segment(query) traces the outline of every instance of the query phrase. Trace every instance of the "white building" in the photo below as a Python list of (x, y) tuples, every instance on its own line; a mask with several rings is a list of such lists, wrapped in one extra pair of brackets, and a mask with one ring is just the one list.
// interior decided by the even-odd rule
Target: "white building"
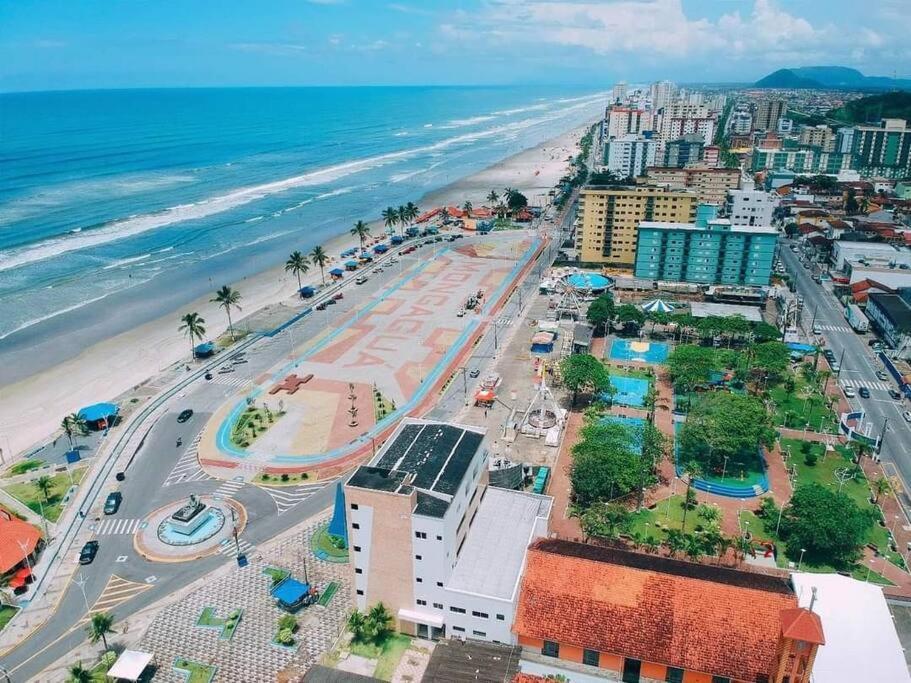
[(668, 105), (672, 101), (675, 91), (675, 86), (671, 81), (665, 80), (651, 84), (650, 92), (652, 108), (656, 110), (660, 109)]
[(613, 86), (612, 93), (612, 102), (623, 102), (626, 100), (627, 92), (627, 83), (624, 81), (620, 81)]
[(614, 138), (619, 138), (631, 134), (635, 135), (653, 130), (653, 117), (652, 112), (642, 108), (613, 106), (608, 110), (604, 135), (604, 141)]
[(768, 226), (772, 224), (773, 214), (778, 202), (776, 194), (754, 189), (735, 189), (728, 191), (728, 195), (726, 207), (727, 215), (733, 225)]
[(911, 250), (880, 242), (865, 242), (836, 240), (832, 246), (831, 262), (836, 270), (843, 271), (847, 262), (856, 262), (865, 261), (871, 264), (876, 263), (888, 265), (890, 263), (907, 263), (911, 257)]
[(731, 132), (735, 134), (746, 134), (750, 132), (752, 128), (752, 115), (749, 111), (741, 110), (732, 113), (731, 118)]
[(654, 166), (657, 152), (657, 142), (653, 139), (635, 135), (627, 135), (622, 137), (610, 140), (605, 144), (604, 159), (604, 168), (624, 177), (630, 176), (637, 177), (644, 175), (648, 166)]
[(777, 131), (779, 135), (790, 135), (793, 131), (794, 123), (792, 119), (788, 118), (781, 118), (778, 120)]
[(358, 467), (345, 484), (355, 606), (363, 611), (381, 601), (390, 610), (399, 631), (420, 637), (433, 638), (456, 636), (506, 643), (514, 643), (513, 625), (518, 586), (525, 563), (527, 545), (545, 535), (552, 504), (550, 497), (488, 486), (487, 452), (482, 447), (484, 432), (481, 428), (406, 418), (368, 464)]
[(659, 140), (663, 151), (663, 142), (678, 139), (687, 134), (700, 134), (707, 143), (711, 142), (714, 138), (716, 120), (706, 106), (681, 103), (675, 103), (665, 107), (658, 117), (659, 121), (658, 129), (659, 133)]

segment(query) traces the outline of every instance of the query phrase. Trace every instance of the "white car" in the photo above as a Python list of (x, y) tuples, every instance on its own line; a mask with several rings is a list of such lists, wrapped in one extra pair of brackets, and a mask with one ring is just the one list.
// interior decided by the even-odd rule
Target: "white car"
[(911, 411), (903, 411), (902, 416), (906, 422), (911, 423)]
[(844, 386), (843, 391), (844, 395), (848, 398), (852, 398), (856, 397), (856, 393), (854, 388), (849, 386)]

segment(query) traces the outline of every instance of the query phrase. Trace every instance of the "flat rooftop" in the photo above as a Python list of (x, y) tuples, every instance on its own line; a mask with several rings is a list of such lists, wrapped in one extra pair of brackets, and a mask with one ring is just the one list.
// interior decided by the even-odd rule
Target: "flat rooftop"
[[(731, 225), (729, 220), (725, 219), (715, 219), (708, 221), (709, 225), (722, 226), (724, 230), (716, 230), (717, 233), (750, 234), (768, 234), (773, 235), (778, 234), (778, 230), (770, 226), (757, 226)], [(666, 222), (654, 221), (643, 221), (639, 223), (639, 229), (646, 228), (668, 230), (679, 230), (706, 233), (710, 233), (713, 231), (708, 227), (700, 227), (693, 223)]]
[(446, 585), (446, 589), (460, 591), (507, 600), (514, 598), (525, 561), (528, 546), (532, 541), (536, 526), (540, 524), (539, 533), (546, 533), (546, 521), (550, 514), (553, 501), (551, 497), (488, 486), (452, 575)]
[(752, 322), (761, 322), (762, 318), (760, 310), (754, 306), (744, 306), (732, 304), (728, 304), (705, 302), (691, 302), (690, 306), (692, 315), (697, 318), (702, 318), (714, 316), (723, 317), (734, 316), (738, 315)]
[(483, 441), (484, 431), (480, 428), (409, 418), (402, 422), (394, 433), (368, 465), (360, 466), (348, 480), (347, 485), (357, 487), (410, 495), (412, 488), (423, 492), (418, 503), (418, 508), (426, 507), (432, 516), (440, 516), (439, 512), (445, 513), (449, 498), (456, 492)]

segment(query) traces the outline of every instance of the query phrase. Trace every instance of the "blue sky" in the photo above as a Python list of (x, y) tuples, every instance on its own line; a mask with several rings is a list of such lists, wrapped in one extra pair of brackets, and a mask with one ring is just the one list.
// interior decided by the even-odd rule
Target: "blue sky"
[(853, 66), (871, 75), (911, 76), (911, 13), (905, 0), (704, 0), (353, 0), (0, 0), (0, 91), (160, 86), (566, 83), (601, 86), (620, 80), (637, 81), (665, 78), (682, 81), (751, 81), (781, 66), (832, 64)]

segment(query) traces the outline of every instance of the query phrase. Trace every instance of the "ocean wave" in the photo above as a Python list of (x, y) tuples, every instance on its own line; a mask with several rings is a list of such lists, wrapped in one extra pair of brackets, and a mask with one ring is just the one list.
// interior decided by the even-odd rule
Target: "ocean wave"
[(401, 131), (393, 134), (393, 137), (401, 137), (409, 135), (408, 131)]
[(520, 113), (523, 113), (531, 111), (537, 111), (547, 109), (550, 107), (550, 103), (544, 103), (511, 109), (496, 111), (492, 113), (499, 116), (508, 116)]
[(70, 306), (27, 320), (16, 327), (5, 332), (0, 333), (0, 341), (15, 333), (19, 332), (32, 326), (58, 316), (78, 309), (90, 304), (98, 302), (115, 293), (115, 291), (110, 291), (96, 297), (86, 300), (82, 300)]
[[(537, 118), (528, 118), (450, 137), (432, 144), (345, 162), (280, 180), (242, 188), (197, 202), (173, 206), (163, 210), (107, 223), (76, 233), (72, 232), (0, 254), (0, 272), (20, 267), (82, 249), (100, 246), (180, 222), (199, 219), (227, 211), (275, 194), (295, 188), (327, 184), (351, 175), (401, 161), (419, 154), (436, 153), (455, 145), (465, 144), (499, 135), (508, 134), (565, 117), (570, 112), (600, 101), (601, 95), (567, 100), (575, 104)], [(312, 199), (322, 199), (351, 191), (351, 188), (338, 188)]]
[(108, 270), (120, 267), (121, 266), (142, 261), (151, 257), (153, 253), (147, 253), (142, 255), (138, 256), (121, 259), (103, 267), (102, 270)]
[(482, 115), (464, 119), (458, 119), (452, 120), (438, 127), (442, 129), (451, 129), (471, 126), (493, 120), (498, 117), (494, 115)]

